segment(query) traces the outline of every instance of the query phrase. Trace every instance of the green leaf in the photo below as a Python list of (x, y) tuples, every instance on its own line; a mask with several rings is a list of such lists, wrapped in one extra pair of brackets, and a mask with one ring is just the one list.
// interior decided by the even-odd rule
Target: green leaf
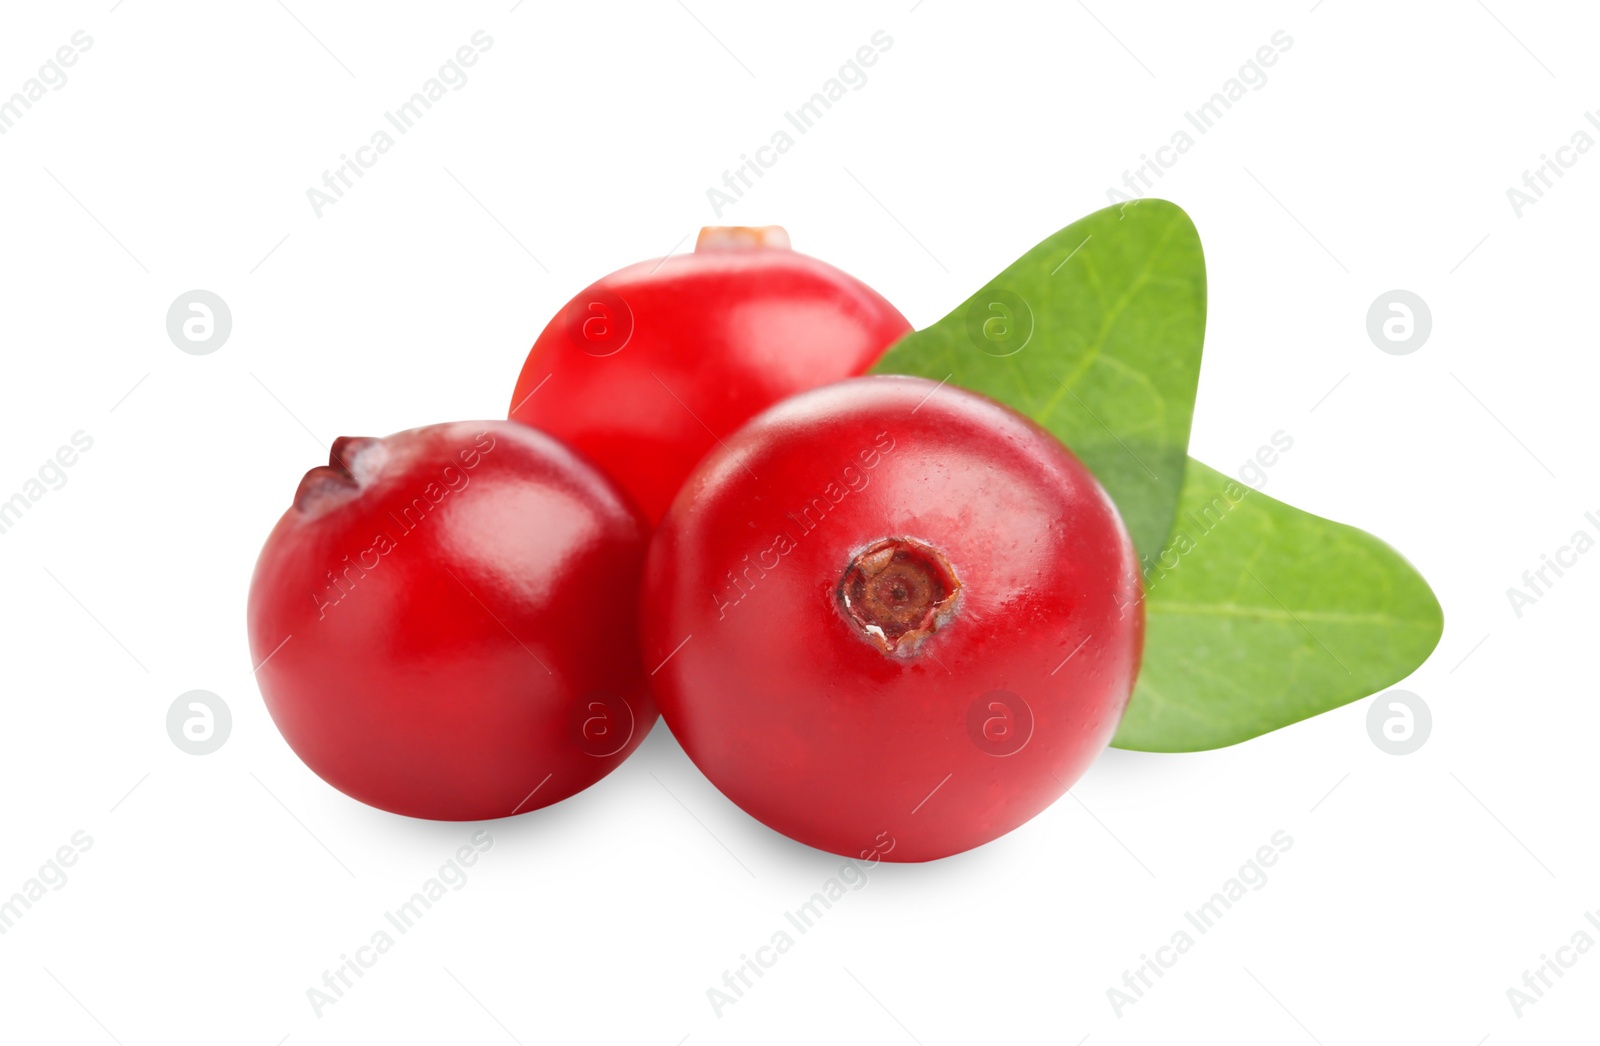
[(983, 392), (1040, 422), (1075, 451), (1113, 496), (1145, 565), (1147, 630), (1143, 670), (1114, 745), (1150, 751), (1195, 751), (1237, 743), (1379, 691), (1406, 676), (1432, 653), (1443, 630), (1440, 606), (1426, 583), (1399, 554), (1370, 534), (1314, 516), (1248, 489), (1186, 455), (1207, 310), (1205, 268), (1198, 234), (1182, 210), (1166, 201), (1146, 200), (1098, 211), (1043, 241), (937, 324), (908, 336), (885, 353), (875, 372), (916, 374)]
[(1171, 542), (1146, 571), (1146, 648), (1136, 691), (1113, 742), (1116, 747), (1150, 751), (1196, 751), (1237, 743), (1380, 691), (1411, 673), (1434, 650), (1443, 629), (1442, 609), (1427, 583), (1396, 550), (1364, 531), (1315, 516), (1249, 489), (1191, 458)]
[(1144, 200), (1100, 210), (1045, 239), (942, 320), (897, 342), (874, 368), (875, 373), (915, 374), (982, 392), (1026, 414), (1053, 432), (1091, 469), (1115, 501), (1142, 558), (1158, 553), (1171, 529), (1182, 485), (1205, 327), (1207, 281), (1199, 233), (1178, 206), (1162, 200)]

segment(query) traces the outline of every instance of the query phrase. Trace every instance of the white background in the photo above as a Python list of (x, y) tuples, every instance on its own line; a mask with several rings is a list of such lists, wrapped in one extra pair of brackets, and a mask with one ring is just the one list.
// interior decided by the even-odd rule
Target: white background
[[(0, 1035), (9, 1041), (250, 1044), (379, 1042), (880, 1043), (1552, 1043), (1594, 1035), (1600, 952), (1589, 953), (1519, 1018), (1506, 994), (1597, 910), (1595, 613), (1600, 555), (1589, 555), (1518, 619), (1505, 592), (1600, 510), (1594, 467), (1596, 154), (1588, 154), (1519, 218), (1505, 194), (1600, 109), (1592, 6), (1500, 0), (1302, 0), (1298, 3), (806, 3), (646, 0), (605, 10), (536, 0), (436, 5), (105, 1), (8, 7), (0, 37), (0, 96), (10, 94), (80, 28), (94, 45), (0, 140), (1, 498), (11, 496), (79, 429), (94, 446), (0, 543), (4, 679), (0, 896), (19, 888), (78, 830), (94, 841), (69, 874), (0, 939)], [(254, 688), (243, 623), (247, 582), (260, 542), (331, 438), (504, 413), (526, 346), (570, 294), (623, 264), (684, 249), (715, 216), (705, 194), (881, 28), (893, 48), (719, 223), (783, 223), (798, 247), (864, 278), (924, 327), (1042, 237), (1089, 211), (1280, 28), (1294, 46), (1159, 184), (1198, 224), (1209, 257), (1210, 320), (1192, 452), (1231, 472), (1281, 428), (1295, 440), (1265, 487), (1275, 497), (1379, 533), (1417, 563), (1446, 608), (1439, 651), (1406, 684), (1433, 708), (1434, 734), (1415, 755), (1387, 756), (1367, 738), (1365, 700), (1228, 750), (1185, 756), (1107, 752), (1067, 798), (1006, 839), (931, 866), (880, 866), (720, 1017), (706, 995), (838, 869), (841, 860), (791, 843), (744, 816), (697, 774), (663, 727), (610, 779), (557, 807), (487, 826), (495, 845), (454, 891), (319, 1018), (306, 995), (464, 842), (475, 826), (414, 822), (362, 807), (314, 778), (279, 739)], [(305, 194), (479, 28), (494, 40), (476, 67), (337, 204), (316, 218)], [(1120, 1017), (1106, 994), (1278, 830), (1295, 841), (1268, 878)], [(1364, 331), (1368, 305), (1393, 287), (1420, 293), (1434, 314), (1431, 339), (1408, 357), (1379, 353)], [(207, 357), (179, 353), (164, 329), (168, 305), (194, 287), (220, 293), (234, 314), (231, 339)], [(167, 706), (195, 687), (218, 692), (233, 710), (233, 735), (215, 755), (185, 755), (166, 736)]]

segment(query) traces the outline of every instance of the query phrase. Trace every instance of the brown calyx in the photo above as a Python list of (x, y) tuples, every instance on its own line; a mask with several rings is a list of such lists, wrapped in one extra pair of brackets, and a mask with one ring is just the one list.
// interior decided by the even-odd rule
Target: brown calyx
[(381, 463), (381, 454), (372, 452), (382, 446), (382, 440), (374, 437), (338, 437), (332, 444), (328, 465), (315, 467), (305, 473), (295, 493), (294, 508), (308, 515), (318, 516), (357, 493)]
[(926, 639), (948, 623), (956, 611), (962, 586), (946, 556), (939, 549), (910, 537), (878, 539), (851, 559), (837, 586), (837, 602), (845, 620), (865, 639), (889, 656), (911, 657)]

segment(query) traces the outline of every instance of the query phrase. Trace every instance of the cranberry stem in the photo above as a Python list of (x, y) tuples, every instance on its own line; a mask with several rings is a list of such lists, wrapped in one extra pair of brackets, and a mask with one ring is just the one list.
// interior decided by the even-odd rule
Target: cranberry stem
[(735, 226), (708, 226), (702, 228), (696, 238), (695, 253), (720, 250), (790, 249), (790, 240), (786, 231), (780, 226), (748, 227)]

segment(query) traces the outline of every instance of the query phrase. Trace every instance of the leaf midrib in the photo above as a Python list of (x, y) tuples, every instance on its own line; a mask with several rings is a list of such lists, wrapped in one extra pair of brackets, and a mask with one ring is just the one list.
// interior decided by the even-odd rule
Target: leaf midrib
[(1191, 603), (1163, 601), (1152, 599), (1146, 602), (1146, 613), (1151, 616), (1200, 617), (1229, 617), (1282, 622), (1311, 621), (1334, 623), (1431, 627), (1434, 619), (1400, 617), (1380, 612), (1351, 612), (1306, 610), (1290, 611), (1275, 607), (1242, 605), (1233, 603)]

